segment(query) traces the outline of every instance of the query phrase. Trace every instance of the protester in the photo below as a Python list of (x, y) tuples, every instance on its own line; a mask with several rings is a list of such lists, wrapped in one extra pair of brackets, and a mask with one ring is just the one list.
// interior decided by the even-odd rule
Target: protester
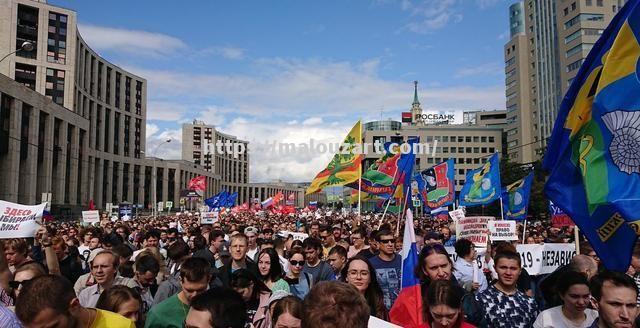
[(593, 322), (598, 316), (598, 312), (589, 308), (591, 297), (589, 283), (585, 275), (574, 271), (565, 271), (559, 278), (557, 282), (558, 294), (563, 304), (546, 310), (540, 313), (533, 325), (534, 328), (552, 328), (556, 327), (579, 328), (583, 328), (590, 327)]
[(591, 281), (591, 293), (596, 302), (598, 310), (598, 317), (589, 328), (607, 328), (630, 327), (634, 327), (634, 320), (638, 315), (639, 309), (636, 302), (638, 290), (632, 278), (623, 273), (610, 271), (603, 271), (594, 276)]
[(253, 261), (257, 263), (257, 256), (260, 250), (257, 244), (258, 229), (254, 227), (248, 227), (244, 229), (244, 233), (247, 238), (247, 257)]
[(341, 238), (336, 239), (335, 235), (333, 233), (332, 235), (332, 230), (329, 226), (325, 226), (321, 228), (320, 235), (320, 239), (322, 242), (322, 259), (327, 259), (328, 255), (332, 248), (336, 246), (336, 242)]
[(288, 292), (290, 291), (289, 284), (283, 279), (284, 275), (280, 264), (278, 255), (273, 248), (267, 248), (261, 250), (258, 256), (258, 270), (260, 274), (260, 280), (272, 291), (282, 290)]
[(271, 325), (269, 310), (269, 299), (271, 295), (271, 290), (252, 273), (245, 269), (239, 269), (232, 274), (231, 281), (231, 287), (241, 295), (247, 307), (247, 322), (251, 322), (255, 328), (267, 328)]
[(95, 307), (99, 309), (105, 310), (120, 314), (134, 322), (138, 326), (144, 326), (144, 313), (142, 309), (143, 302), (141, 297), (137, 290), (126, 286), (113, 286), (101, 294)]
[(65, 278), (54, 275), (45, 275), (33, 279), (23, 289), (16, 302), (16, 315), (26, 328), (53, 327), (98, 328), (135, 328), (134, 322), (116, 313), (99, 309), (86, 308), (81, 305), (70, 282)]
[(274, 303), (271, 307), (271, 320), (273, 328), (301, 328), (301, 320), (303, 313), (303, 308), (302, 301), (298, 298), (294, 296), (287, 296), (274, 302)]
[(362, 251), (369, 248), (365, 243), (365, 237), (364, 239), (365, 233), (361, 230), (357, 230), (351, 233), (350, 239), (352, 244), (348, 249), (347, 257), (350, 258), (354, 257), (356, 255)]
[(313, 277), (315, 285), (321, 281), (328, 281), (335, 280), (335, 275), (330, 265), (320, 259), (323, 248), (320, 240), (313, 238), (306, 238), (303, 243), (302, 249), (303, 248), (305, 256), (305, 264), (303, 268), (303, 272), (307, 273)]
[(339, 245), (337, 245), (331, 249), (328, 256), (327, 261), (333, 270), (336, 280), (343, 280), (341, 273), (344, 267), (347, 260), (347, 252), (345, 248)]
[(238, 233), (230, 237), (230, 250), (232, 261), (231, 263), (223, 266), (220, 270), (220, 278), (224, 286), (229, 287), (230, 285), (230, 280), (232, 272), (239, 269), (247, 269), (257, 276), (258, 274), (257, 266), (254, 261), (247, 256), (248, 239), (246, 235)]
[(462, 302), (464, 294), (462, 290), (450, 280), (437, 280), (430, 283), (426, 296), (426, 306), (423, 310), (423, 315), (430, 328), (473, 328), (476, 327), (466, 322), (465, 321), (462, 309)]
[(313, 280), (313, 276), (307, 272), (303, 272), (303, 268), (305, 264), (304, 256), (301, 250), (297, 249), (292, 249), (289, 255), (289, 270), (285, 276), (285, 280), (289, 285), (291, 293), (301, 299), (304, 299), (314, 285)]
[(534, 299), (526, 295), (517, 289), (517, 281), (521, 271), (521, 258), (519, 254), (515, 252), (505, 251), (506, 252), (497, 253), (494, 259), (495, 267), (498, 277), (498, 281), (484, 291), (476, 295), (476, 299), (484, 311), (484, 318), (487, 324), (491, 327), (520, 328), (531, 327), (535, 320), (538, 314), (537, 305)]
[(208, 238), (209, 242), (209, 247), (200, 250), (193, 253), (193, 257), (201, 257), (207, 260), (210, 264), (212, 268), (217, 268), (222, 267), (222, 263), (220, 261), (220, 250), (223, 244), (225, 235), (223, 231), (219, 230), (212, 230), (209, 234)]
[(182, 264), (189, 256), (189, 249), (186, 243), (179, 241), (170, 246), (167, 252), (170, 262), (169, 266), (171, 274), (167, 276), (167, 279), (160, 284), (154, 296), (154, 305), (159, 303), (176, 294), (181, 291), (180, 279), (180, 269)]
[(209, 282), (211, 278), (210, 267), (205, 259), (199, 258), (190, 258), (185, 260), (180, 269), (181, 287), (180, 292), (153, 306), (149, 312), (145, 323), (145, 327), (181, 327), (188, 313), (191, 300), (196, 296), (206, 291), (209, 287)]
[(190, 308), (184, 323), (184, 328), (245, 328), (247, 323), (246, 318), (246, 310), (245, 303), (239, 294), (228, 288), (216, 287), (196, 296), (192, 299)]
[(118, 275), (119, 257), (111, 251), (103, 250), (90, 260), (91, 264), (91, 275), (95, 280), (95, 284), (82, 290), (78, 295), (78, 299), (83, 307), (95, 307), (99, 297), (102, 292), (114, 285), (124, 285), (133, 288), (137, 286), (136, 282), (129, 278), (124, 278)]
[(397, 253), (396, 255), (394, 246), (395, 240), (392, 233), (388, 230), (382, 230), (377, 237), (377, 241), (380, 245), (378, 255), (369, 259), (375, 269), (378, 281), (382, 290), (384, 297), (385, 308), (390, 309), (394, 303), (400, 292), (400, 279), (402, 275), (401, 269), (402, 265), (402, 259)]
[(365, 298), (370, 309), (370, 315), (386, 321), (389, 319), (388, 311), (385, 306), (383, 293), (378, 283), (374, 268), (368, 259), (362, 256), (355, 256), (348, 260), (345, 265), (341, 274), (343, 281), (354, 286)]
[(156, 278), (160, 270), (160, 265), (156, 258), (151, 255), (144, 255), (137, 258), (135, 262), (135, 275), (134, 279), (137, 285), (137, 288), (143, 301), (141, 305), (142, 312), (146, 313), (154, 303), (152, 289), (157, 290)]
[(468, 239), (458, 239), (455, 244), (455, 250), (458, 257), (454, 265), (454, 275), (461, 286), (466, 290), (476, 292), (481, 292), (487, 289), (488, 285), (486, 278), (478, 268), (476, 260), (477, 253), (475, 249), (475, 245)]
[(326, 281), (320, 283), (312, 289), (308, 296), (304, 299), (303, 308), (302, 328), (367, 328), (370, 314), (370, 310), (363, 296), (351, 285), (333, 281)]

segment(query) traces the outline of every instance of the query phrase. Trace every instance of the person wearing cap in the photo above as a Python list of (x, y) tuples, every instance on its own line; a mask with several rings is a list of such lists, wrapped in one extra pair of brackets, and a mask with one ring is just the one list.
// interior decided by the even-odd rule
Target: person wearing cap
[(258, 233), (258, 229), (252, 226), (251, 226), (244, 229), (244, 233), (247, 237), (248, 242), (247, 257), (248, 257), (255, 262), (257, 262), (257, 256), (260, 251), (260, 247), (257, 244)]

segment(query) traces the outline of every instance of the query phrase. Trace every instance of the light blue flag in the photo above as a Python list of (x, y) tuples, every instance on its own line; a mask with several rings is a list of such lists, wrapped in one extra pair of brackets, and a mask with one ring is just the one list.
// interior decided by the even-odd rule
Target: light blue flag
[(488, 161), (478, 168), (470, 171), (467, 173), (465, 183), (459, 195), (459, 205), (469, 207), (489, 204), (497, 199), (501, 196), (501, 188), (499, 164), (498, 154), (496, 153), (490, 157)]
[(526, 177), (515, 182), (504, 188), (502, 196), (502, 200), (504, 215), (504, 219), (515, 220), (524, 220), (527, 216), (531, 187), (533, 179), (533, 171), (526, 176)]

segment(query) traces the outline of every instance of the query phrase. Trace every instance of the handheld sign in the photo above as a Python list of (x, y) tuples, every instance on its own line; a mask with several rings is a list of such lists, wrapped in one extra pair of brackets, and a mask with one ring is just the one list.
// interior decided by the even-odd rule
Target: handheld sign
[(201, 224), (213, 224), (217, 222), (219, 218), (219, 212), (203, 212), (200, 214), (201, 218)]
[(494, 219), (494, 217), (475, 216), (477, 217), (466, 217), (456, 221), (456, 226), (457, 238), (458, 240), (463, 238), (471, 241), (477, 247), (485, 247), (487, 243), (488, 232), (488, 221)]
[(4, 201), (0, 201), (0, 239), (33, 237), (39, 227), (46, 204), (42, 204), (33, 206), (22, 205)]
[(517, 232), (516, 227), (516, 221), (510, 220), (492, 220), (488, 222), (488, 227), (490, 234), (490, 239), (493, 243), (493, 241), (507, 241), (518, 240)]
[(462, 208), (451, 211), (449, 211), (449, 214), (454, 222), (456, 222), (459, 220), (464, 218), (465, 216), (464, 210)]
[(99, 210), (93, 210), (91, 211), (82, 211), (82, 214), (83, 222), (91, 224), (98, 223), (100, 220)]

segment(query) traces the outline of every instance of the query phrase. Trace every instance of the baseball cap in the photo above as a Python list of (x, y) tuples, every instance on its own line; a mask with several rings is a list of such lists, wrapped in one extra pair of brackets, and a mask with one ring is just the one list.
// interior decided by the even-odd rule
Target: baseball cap
[(90, 255), (89, 257), (89, 261), (87, 262), (91, 263), (94, 260), (97, 255), (98, 254), (104, 250), (103, 248), (97, 248), (93, 250), (92, 250)]
[(245, 235), (250, 233), (257, 234), (258, 234), (258, 229), (252, 226), (248, 227), (244, 229), (244, 233)]

